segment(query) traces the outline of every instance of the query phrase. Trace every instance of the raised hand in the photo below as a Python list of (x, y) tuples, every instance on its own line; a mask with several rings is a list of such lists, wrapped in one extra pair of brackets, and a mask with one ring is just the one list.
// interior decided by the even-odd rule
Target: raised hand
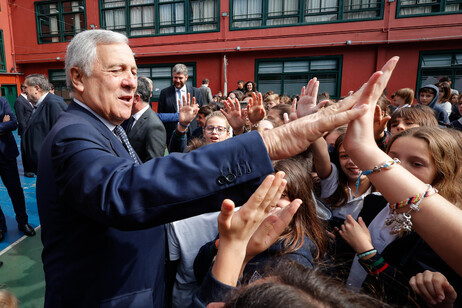
[[(287, 124), (268, 131), (261, 132), (263, 140), (265, 144), (271, 159), (281, 159), (290, 157), (302, 152), (315, 140), (323, 135), (324, 133), (337, 127), (348, 123), (364, 115), (369, 110), (371, 106), (375, 108), (375, 104), (385, 87), (399, 58), (393, 57), (382, 69), (383, 71), (374, 73), (366, 84), (354, 94), (333, 105), (321, 109), (317, 113), (305, 116)], [(350, 139), (357, 139), (359, 132), (354, 131), (354, 134), (350, 133)], [(374, 143), (372, 127), (372, 117), (370, 121), (371, 136)], [(355, 146), (353, 142), (351, 145)]]
[(284, 231), (291, 221), (296, 212), (302, 203), (301, 199), (296, 199), (282, 209), (279, 210), (265, 219), (254, 233), (250, 239), (247, 246), (245, 264), (254, 257), (267, 249), (276, 242), (279, 237)]
[(297, 117), (300, 118), (307, 115), (314, 113), (320, 108), (315, 109), (316, 106), (319, 87), (319, 82), (316, 77), (309, 80), (307, 85), (302, 88), (299, 98), (297, 112)]
[(234, 201), (227, 199), (223, 201), (220, 215), (218, 217), (218, 228), (220, 235), (220, 242), (218, 247), (218, 251), (215, 263), (212, 269), (212, 273), (217, 280), (229, 285), (236, 285), (246, 253), (246, 248), (249, 240), (261, 223), (275, 207), (284, 189), (286, 183), (283, 172), (279, 172), (274, 175), (269, 175), (244, 205), (236, 212), (234, 212)]
[[(349, 123), (347, 132), (343, 144), (345, 149), (356, 163), (357, 159), (366, 149), (366, 147), (376, 147), (374, 132), (374, 117), (376, 110), (376, 104), (384, 89), (399, 59), (398, 57), (393, 57), (382, 67), (381, 71), (374, 73), (369, 80), (361, 89), (361, 95), (357, 98), (357, 102), (356, 106), (367, 106), (366, 112), (363, 113), (362, 116)], [(357, 96), (358, 91), (354, 94), (346, 98), (346, 99)]]
[(391, 117), (387, 115), (383, 116), (384, 112), (379, 108), (381, 107), (377, 106), (376, 107), (374, 114), (374, 137), (376, 141), (384, 136), (384, 132), (387, 125), (387, 123), (391, 118)]
[(358, 253), (364, 252), (374, 248), (372, 244), (370, 233), (367, 227), (361, 217), (359, 217), (357, 222), (351, 215), (347, 215), (347, 217), (344, 223), (339, 231), (340, 236)]
[(455, 290), (444, 275), (438, 272), (433, 272), (426, 270), (425, 272), (417, 274), (410, 279), (409, 283), (414, 292), (422, 297), (430, 306), (435, 307), (452, 307), (457, 297), (457, 294)]
[(244, 128), (246, 121), (246, 115), (241, 109), (239, 100), (236, 97), (233, 101), (230, 97), (225, 102), (225, 108), (220, 110), (227, 119), (230, 125), (233, 129), (234, 135), (238, 135), (244, 132)]
[(180, 105), (179, 114), (179, 121), (182, 125), (187, 126), (193, 121), (197, 114), (199, 109), (199, 105), (196, 102), (195, 96), (194, 98), (193, 96), (192, 103), (191, 102), (190, 95), (188, 92), (187, 96), (187, 100), (185, 96), (182, 97), (182, 103), (179, 99), (179, 107)]
[(249, 120), (252, 124), (256, 124), (258, 123), (265, 118), (266, 114), (266, 113), (265, 109), (263, 105), (263, 101), (261, 93), (258, 93), (258, 95), (254, 92), (252, 92), (252, 99), (249, 100), (247, 108), (247, 115), (249, 119)]

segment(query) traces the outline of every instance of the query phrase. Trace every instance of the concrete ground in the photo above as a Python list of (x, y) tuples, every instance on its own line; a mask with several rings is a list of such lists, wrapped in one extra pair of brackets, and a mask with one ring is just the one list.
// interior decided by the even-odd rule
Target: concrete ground
[[(5, 186), (1, 182), (0, 187), (0, 205), (5, 215), (8, 229), (5, 240), (0, 243), (0, 260), (4, 263), (0, 270), (0, 288), (7, 289), (18, 297), (21, 308), (39, 307), (43, 307), (45, 286), (43, 270), (41, 260), (42, 244), (40, 238), (40, 226), (35, 195), (35, 188), (36, 178), (26, 178), (24, 175), (21, 156), (18, 156), (18, 165), (20, 177), (25, 196), (27, 213), (29, 217), (29, 223), (36, 229), (37, 233), (34, 237), (25, 237), (22, 232), (18, 231), (13, 208)], [(14, 133), (18, 146), (19, 144), (19, 138), (16, 131)]]

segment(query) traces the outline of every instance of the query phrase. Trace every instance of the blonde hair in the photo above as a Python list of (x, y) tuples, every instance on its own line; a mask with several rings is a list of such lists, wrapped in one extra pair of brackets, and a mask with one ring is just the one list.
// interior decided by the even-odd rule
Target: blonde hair
[(462, 165), (459, 160), (462, 156), (462, 148), (451, 134), (447, 130), (436, 127), (416, 127), (402, 132), (394, 137), (388, 146), (387, 153), (388, 153), (393, 143), (398, 139), (404, 137), (413, 137), (423, 140), (428, 144), (429, 150), (436, 168), (437, 173), (432, 183), (427, 183), (433, 185), (439, 192), (442, 196), (459, 207), (461, 207), (462, 193)]
[(403, 88), (398, 90), (393, 94), (403, 98), (405, 102), (405, 104), (411, 105), (414, 99), (414, 91), (410, 88)]
[(229, 130), (230, 129), (230, 125), (227, 119), (222, 113), (221, 111), (214, 111), (208, 115), (205, 119), (204, 130), (210, 118), (218, 117), (224, 119), (226, 124), (225, 124), (227, 129)]
[(18, 301), (15, 295), (10, 292), (9, 291), (4, 289), (0, 289), (0, 308), (18, 308)]

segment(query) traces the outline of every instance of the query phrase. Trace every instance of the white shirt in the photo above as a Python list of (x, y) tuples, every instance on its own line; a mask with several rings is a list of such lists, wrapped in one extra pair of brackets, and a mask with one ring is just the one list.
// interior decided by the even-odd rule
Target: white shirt
[(107, 126), (110, 131), (113, 132), (115, 125), (111, 124), (110, 122), (103, 118), (86, 105), (78, 100), (74, 98), (73, 100), (80, 106), (90, 112), (96, 117), (106, 126)]
[(150, 108), (149, 104), (147, 105), (142, 109), (136, 113), (131, 116), (135, 119), (134, 120), (133, 123), (131, 127), (132, 129), (135, 125), (135, 124), (137, 121), (144, 113), (148, 108)]
[(179, 101), (183, 102), (182, 99), (183, 95), (187, 100), (187, 89), (186, 84), (181, 88), (179, 89), (175, 88), (176, 101), (177, 107), (177, 111), (175, 112), (179, 112), (179, 110), (181, 106), (179, 103)]
[[(344, 205), (340, 207), (336, 208), (331, 208), (334, 217), (345, 219), (348, 214), (352, 215), (353, 218), (357, 219), (359, 214), (363, 207), (364, 202), (364, 198), (371, 193), (372, 187), (370, 186), (365, 193), (358, 197), (354, 198), (350, 188), (348, 186), (348, 202)], [(336, 190), (338, 186), (338, 181), (339, 181), (337, 168), (335, 164), (331, 163), (332, 169), (331, 174), (326, 178), (321, 180), (321, 198), (324, 199), (330, 197)], [(330, 206), (329, 204), (326, 205)]]
[(50, 92), (46, 92), (45, 94), (41, 96), (35, 105), (35, 108), (38, 108), (39, 106)]

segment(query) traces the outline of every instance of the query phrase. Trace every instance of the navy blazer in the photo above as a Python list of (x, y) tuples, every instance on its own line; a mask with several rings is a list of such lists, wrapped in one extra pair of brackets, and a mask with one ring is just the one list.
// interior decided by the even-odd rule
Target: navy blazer
[(15, 99), (14, 108), (16, 113), (18, 125), (18, 133), (21, 137), (26, 128), (31, 116), (34, 109), (34, 107), (28, 101), (28, 100), (21, 95), (20, 94), (16, 100)]
[[(11, 160), (16, 159), (19, 153), (12, 131), (17, 130), (17, 125), (16, 118), (13, 112), (9, 103), (6, 98), (0, 97), (0, 159), (5, 160)], [(10, 121), (3, 122), (3, 118), (6, 114), (10, 116)]]
[(266, 149), (258, 133), (251, 133), (219, 143), (206, 146), (187, 154), (173, 154), (166, 157), (152, 159), (142, 165), (135, 165), (128, 153), (114, 134), (90, 112), (75, 103), (71, 103), (67, 111), (61, 114), (57, 122), (48, 135), (41, 151), (37, 181), (37, 201), (42, 228), (43, 258), (46, 283), (45, 307), (164, 307), (164, 278), (165, 234), (162, 224), (200, 214), (219, 210), (223, 198), (230, 198), (242, 205), (258, 186), (264, 176), (273, 171)]
[(148, 108), (135, 123), (127, 135), (130, 143), (143, 163), (153, 158), (164, 156), (166, 147), (166, 134), (164, 126), (162, 122), (152, 109)]
[(56, 121), (60, 112), (67, 109), (67, 105), (62, 97), (49, 93), (48, 93), (46, 97), (32, 114), (32, 115), (21, 139), (22, 158), (29, 171), (37, 173), (38, 157), (43, 142), (46, 136)]
[[(162, 89), (159, 97), (158, 108), (158, 113), (178, 113), (177, 106), (175, 87), (172, 85), (168, 87), (163, 89)], [(196, 103), (202, 106), (202, 98), (201, 91), (197, 88), (187, 85), (187, 93), (191, 94), (190, 97), (192, 102), (193, 97), (196, 98)], [(175, 122), (164, 122), (165, 127), (167, 135), (167, 143), (168, 145), (172, 134), (176, 127), (177, 123)], [(188, 130), (188, 137), (190, 137), (191, 132), (197, 128), (197, 122), (195, 118), (190, 124), (190, 128)]]

